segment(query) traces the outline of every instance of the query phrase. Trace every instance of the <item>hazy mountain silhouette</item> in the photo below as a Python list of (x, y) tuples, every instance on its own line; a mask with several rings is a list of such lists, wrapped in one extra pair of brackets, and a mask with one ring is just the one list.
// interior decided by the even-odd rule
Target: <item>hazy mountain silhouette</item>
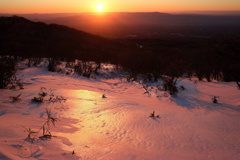
[(29, 56), (54, 57), (62, 57), (79, 58), (87, 60), (96, 60), (108, 60), (116, 56), (116, 50), (119, 53), (128, 53), (128, 50), (136, 50), (137, 46), (131, 42), (127, 42), (118, 40), (112, 40), (93, 35), (88, 33), (64, 26), (55, 24), (47, 24), (40, 22), (33, 22), (21, 17), (14, 16), (12, 17), (0, 17), (0, 41), (1, 55), (17, 55), (29, 57)]
[(172, 34), (175, 34), (191, 36), (213, 36), (225, 34), (234, 34), (239, 33), (240, 23), (240, 18), (239, 14), (227, 15), (219, 15), (175, 14), (168, 14), (156, 12), (142, 13), (124, 13), (89, 13), (63, 14), (37, 14), (21, 15), (35, 21), (42, 21), (49, 24), (54, 23), (62, 25), (66, 25), (77, 29), (96, 34), (105, 36), (114, 37), (130, 37), (134, 36), (143, 37), (157, 37), (168, 36)]

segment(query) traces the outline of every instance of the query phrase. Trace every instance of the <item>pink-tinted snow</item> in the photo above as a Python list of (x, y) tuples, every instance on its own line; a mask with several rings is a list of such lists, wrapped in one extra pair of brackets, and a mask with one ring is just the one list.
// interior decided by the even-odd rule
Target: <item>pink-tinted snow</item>
[[(159, 90), (153, 84), (153, 88), (149, 88), (149, 94), (144, 94), (145, 91), (140, 83), (128, 82), (116, 78), (106, 80), (102, 78), (92, 79), (88, 79), (72, 75), (66, 75), (58, 73), (48, 72), (43, 68), (34, 67), (30, 68), (25, 68), (19, 71), (18, 76), (24, 84), (24, 90), (0, 90), (0, 159), (11, 159), (15, 160), (22, 159), (56, 159), (111, 160), (225, 160), (240, 160), (240, 90), (238, 90), (235, 83), (211, 82), (201, 82), (195, 83), (195, 80), (182, 79), (178, 85), (182, 85), (187, 89), (182, 91), (176, 96), (170, 96)], [(46, 108), (51, 109), (51, 111), (58, 120), (55, 127), (51, 126), (50, 130), (52, 135), (51, 139), (37, 139), (32, 143), (24, 140), (27, 136), (24, 127), (37, 131), (46, 120)], [(38, 96), (41, 87), (46, 87), (46, 92), (66, 98), (66, 102), (50, 103), (46, 101), (42, 104), (30, 102), (32, 98)], [(21, 94), (19, 102), (12, 102), (9, 97)], [(218, 100), (219, 104), (214, 104), (211, 99), (214, 96), (219, 96)], [(159, 117), (153, 118), (148, 116), (154, 111)], [(107, 98), (101, 98), (104, 93)], [(23, 142), (23, 147), (19, 147)]]

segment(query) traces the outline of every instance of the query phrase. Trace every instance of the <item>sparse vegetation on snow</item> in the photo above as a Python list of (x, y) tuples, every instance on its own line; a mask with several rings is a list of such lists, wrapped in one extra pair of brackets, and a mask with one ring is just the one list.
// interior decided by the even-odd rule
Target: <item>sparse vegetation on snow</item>
[[(109, 79), (97, 75), (95, 80), (75, 75), (67, 75), (62, 73), (50, 72), (44, 67), (23, 67), (27, 65), (26, 61), (18, 64), (25, 69), (19, 70), (16, 76), (21, 79), (24, 86), (23, 90), (19, 88), (14, 90), (6, 89), (0, 90), (0, 124), (1, 128), (0, 155), (2, 159), (97, 159), (160, 159), (196, 159), (200, 160), (213, 159), (223, 160), (239, 158), (240, 139), (238, 135), (240, 130), (240, 109), (239, 92), (235, 82), (199, 82), (195, 84), (196, 78), (189, 79), (179, 78), (179, 91), (177, 96), (168, 96), (159, 78), (158, 82), (143, 84), (139, 81), (128, 82), (124, 71), (117, 74), (122, 76)], [(40, 103), (28, 103), (33, 96)], [(218, 97), (214, 95), (221, 97), (221, 103), (214, 104)], [(99, 69), (99, 73), (107, 72)], [(209, 100), (213, 97), (212, 102)]]

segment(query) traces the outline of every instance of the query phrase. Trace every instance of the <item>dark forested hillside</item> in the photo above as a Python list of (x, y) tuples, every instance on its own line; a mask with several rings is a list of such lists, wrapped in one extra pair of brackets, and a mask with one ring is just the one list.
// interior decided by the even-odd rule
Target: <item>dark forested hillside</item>
[(183, 76), (189, 77), (196, 76), (199, 80), (206, 79), (211, 82), (214, 79), (220, 81), (240, 81), (240, 34), (224, 34), (212, 37), (199, 36), (199, 37), (188, 36), (170, 35), (158, 38), (139, 38), (135, 37), (122, 39), (109, 39), (93, 35), (88, 33), (64, 26), (55, 24), (47, 24), (39, 22), (33, 22), (23, 18), (14, 16), (12, 17), (0, 17), (0, 55), (13, 55), (25, 57), (44, 57), (57, 58), (80, 59), (86, 61), (94, 61), (98, 63), (105, 62), (109, 62), (123, 67), (131, 73), (132, 79), (136, 79), (137, 75), (143, 75), (147, 81), (152, 81), (167, 75), (173, 79)]
[(59, 58), (61, 57), (74, 59), (75, 58), (86, 60), (103, 61), (114, 61), (118, 58), (119, 54), (127, 53), (133, 50), (133, 51), (137, 49), (136, 45), (122, 41), (116, 40), (112, 40), (104, 38), (97, 36), (65, 26), (54, 24), (47, 24), (40, 22), (33, 22), (21, 17), (14, 16), (12, 17), (0, 17), (0, 49), (1, 47), (0, 55), (16, 55), (26, 57), (55, 57)]

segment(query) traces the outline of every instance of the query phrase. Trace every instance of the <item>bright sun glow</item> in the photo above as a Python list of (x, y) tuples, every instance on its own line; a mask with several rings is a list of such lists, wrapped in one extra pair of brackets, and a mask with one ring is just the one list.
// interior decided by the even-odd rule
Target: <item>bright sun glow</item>
[(103, 11), (104, 7), (102, 4), (98, 4), (97, 3), (96, 8), (98, 11)]

